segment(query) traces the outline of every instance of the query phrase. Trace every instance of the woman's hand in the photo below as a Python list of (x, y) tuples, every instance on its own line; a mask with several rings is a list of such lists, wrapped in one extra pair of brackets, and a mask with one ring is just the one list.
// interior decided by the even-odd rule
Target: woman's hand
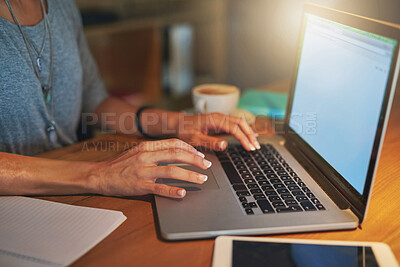
[[(260, 149), (260, 147), (255, 134), (251, 128), (244, 119), (219, 113), (199, 114), (190, 115), (177, 112), (173, 112), (157, 109), (146, 109), (141, 115), (140, 121), (144, 132), (151, 136), (173, 136), (183, 140), (195, 146), (201, 146), (217, 150), (223, 150), (227, 147), (227, 142), (221, 138), (213, 137), (206, 135), (210, 132), (218, 133), (222, 132), (231, 134), (238, 139), (245, 149), (250, 150)], [(131, 115), (138, 111), (127, 103), (118, 99), (112, 98), (108, 98), (97, 107), (95, 112), (96, 116), (96, 122), (110, 130), (114, 130), (118, 133), (129, 134), (135, 133), (128, 129), (136, 129)], [(110, 117), (101, 117), (105, 114), (109, 114), (110, 112), (117, 115)], [(89, 122), (93, 125), (95, 122)]]
[(169, 140), (143, 142), (113, 159), (108, 161), (97, 163), (89, 177), (94, 185), (96, 193), (113, 196), (123, 196), (144, 195), (150, 193), (173, 198), (183, 198), (187, 192), (184, 189), (155, 183), (157, 178), (172, 178), (195, 183), (202, 184), (207, 180), (207, 176), (175, 166), (157, 166), (158, 163), (180, 162), (193, 165), (202, 169), (208, 169), (212, 163), (205, 159), (203, 154), (190, 145), (178, 139), (167, 139)]
[(238, 139), (245, 149), (250, 150), (260, 149), (260, 145), (254, 132), (244, 119), (219, 113), (211, 113), (207, 114), (183, 115), (182, 114), (177, 125), (177, 137), (195, 146), (200, 146), (209, 148), (220, 151), (226, 149), (228, 143), (223, 139), (206, 135), (211, 131), (217, 133), (223, 132), (231, 134)]

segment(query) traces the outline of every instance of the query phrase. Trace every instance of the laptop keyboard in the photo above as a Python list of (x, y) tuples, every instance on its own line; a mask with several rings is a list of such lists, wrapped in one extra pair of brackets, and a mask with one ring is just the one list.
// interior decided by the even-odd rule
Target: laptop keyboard
[(259, 209), (266, 214), (270, 213), (295, 212), (325, 210), (325, 208), (301, 179), (296, 174), (271, 144), (261, 145), (261, 150), (251, 151), (246, 151), (241, 145), (231, 146), (225, 151), (216, 153), (241, 204), (247, 214), (250, 215), (254, 214), (254, 209)]

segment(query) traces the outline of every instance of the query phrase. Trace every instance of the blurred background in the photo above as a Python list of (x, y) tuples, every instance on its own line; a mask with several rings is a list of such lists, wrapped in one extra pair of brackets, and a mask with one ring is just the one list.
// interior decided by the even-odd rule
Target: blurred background
[[(81, 11), (88, 42), (110, 94), (124, 99), (136, 105), (150, 104), (173, 110), (185, 109), (191, 106), (190, 90), (194, 85), (213, 82), (234, 84), (243, 90), (250, 88), (261, 88), (267, 84), (288, 82), (294, 66), (294, 61), (302, 10), (305, 1), (301, 0), (75, 0)], [(311, 2), (365, 16), (400, 24), (400, 0), (313, 0)]]

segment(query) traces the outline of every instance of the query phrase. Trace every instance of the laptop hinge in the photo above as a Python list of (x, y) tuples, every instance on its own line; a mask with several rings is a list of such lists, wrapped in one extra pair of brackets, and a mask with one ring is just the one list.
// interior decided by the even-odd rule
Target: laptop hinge
[[(317, 166), (300, 151), (297, 147), (293, 146), (288, 139), (286, 143), (285, 141), (285, 146), (287, 149), (310, 175), (319, 185), (327, 194), (334, 202), (339, 208), (344, 210), (351, 208), (351, 205), (342, 194), (341, 192), (336, 189), (336, 188), (323, 173), (319, 170)], [(354, 212), (354, 209), (351, 210)]]

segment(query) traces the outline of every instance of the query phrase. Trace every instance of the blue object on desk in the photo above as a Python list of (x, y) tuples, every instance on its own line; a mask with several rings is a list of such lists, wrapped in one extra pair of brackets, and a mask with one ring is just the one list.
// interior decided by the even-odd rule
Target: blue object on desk
[(261, 115), (279, 119), (284, 119), (285, 115), (287, 100), (287, 94), (281, 93), (269, 92), (265, 92), (251, 89), (246, 91), (242, 96), (239, 101), (238, 108), (246, 110), (256, 115)]

